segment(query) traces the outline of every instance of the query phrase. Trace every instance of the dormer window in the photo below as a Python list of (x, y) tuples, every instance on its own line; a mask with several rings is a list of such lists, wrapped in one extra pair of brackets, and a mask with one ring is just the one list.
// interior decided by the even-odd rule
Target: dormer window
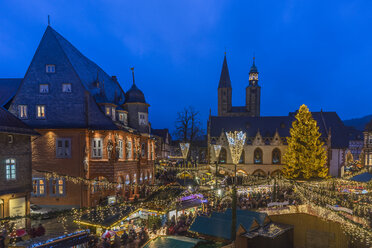
[(27, 111), (27, 105), (19, 105), (18, 108), (18, 117), (21, 119), (27, 119), (28, 116)]
[(109, 116), (111, 115), (111, 108), (107, 106), (105, 108), (105, 114)]
[(43, 105), (37, 105), (37, 118), (40, 119), (45, 119), (45, 106)]
[(115, 121), (116, 117), (116, 111), (114, 107), (111, 108), (111, 112), (112, 116), (111, 114), (113, 120)]
[(66, 83), (62, 84), (62, 92), (65, 93), (70, 93), (72, 92), (72, 88), (71, 83)]
[(144, 126), (148, 124), (148, 118), (147, 113), (140, 112), (138, 113), (139, 117), (139, 125), (143, 125)]
[(39, 87), (39, 92), (43, 94), (45, 94), (49, 93), (49, 85), (47, 84), (40, 84)]
[(127, 122), (127, 114), (125, 113), (119, 113), (118, 118), (119, 116), (119, 121), (123, 123), (125, 125), (129, 124)]
[(46, 67), (46, 73), (55, 73), (55, 65), (51, 64), (47, 64)]

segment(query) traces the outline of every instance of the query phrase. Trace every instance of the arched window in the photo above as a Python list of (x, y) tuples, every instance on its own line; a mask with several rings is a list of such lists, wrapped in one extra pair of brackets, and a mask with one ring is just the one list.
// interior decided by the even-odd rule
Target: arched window
[(239, 164), (244, 164), (245, 162), (245, 152), (243, 149), (241, 155), (239, 162)]
[(279, 149), (277, 148), (275, 148), (272, 152), (272, 163), (275, 164), (280, 164), (281, 162), (281, 153)]
[(143, 181), (143, 173), (141, 173), (140, 176), (140, 177), (139, 179), (141, 184)]
[(133, 178), (132, 182), (135, 184), (137, 182), (136, 173), (133, 175)]
[(219, 163), (222, 164), (226, 164), (227, 157), (227, 153), (226, 149), (222, 147), (219, 155)]
[(130, 184), (130, 178), (128, 174), (126, 175), (125, 184), (128, 185)]
[(254, 164), (262, 164), (263, 160), (263, 156), (262, 151), (260, 148), (256, 148), (254, 151)]

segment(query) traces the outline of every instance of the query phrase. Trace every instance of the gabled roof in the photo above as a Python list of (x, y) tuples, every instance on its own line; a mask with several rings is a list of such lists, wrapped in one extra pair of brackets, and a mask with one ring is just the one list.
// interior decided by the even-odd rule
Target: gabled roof
[(164, 139), (164, 141), (167, 137), (168, 134), (168, 137), (171, 141), (171, 136), (168, 129), (166, 128), (162, 129), (151, 129), (152, 134), (160, 137)]
[(225, 54), (224, 58), (221, 72), (219, 84), (218, 88), (231, 88), (231, 83), (229, 73), (226, 57), (226, 55)]
[[(222, 238), (225, 239), (230, 239), (231, 231), (231, 209), (224, 212), (213, 212), (210, 217), (198, 216), (190, 227), (190, 231), (196, 232), (204, 235)], [(256, 218), (260, 219), (263, 223), (267, 215), (262, 213), (257, 213), (252, 211), (244, 210), (237, 210), (236, 230), (238, 230), (238, 227), (241, 226), (248, 232), (249, 232), (255, 229), (260, 225)]]
[[(86, 89), (95, 97), (104, 94), (107, 99), (110, 103), (114, 103), (120, 105), (124, 103), (125, 99), (124, 93), (123, 89), (119, 86), (118, 82), (111, 77), (95, 63), (86, 57), (78, 50), (68, 41), (51, 27), (48, 26), (43, 37), (47, 39), (53, 37), (57, 40), (64, 53), (73, 67), (78, 76)], [(99, 82), (99, 87), (97, 87), (97, 78)], [(52, 36), (45, 34), (52, 33)]]
[[(246, 116), (238, 117), (232, 117), (210, 116), (210, 133), (211, 137), (219, 137), (222, 132), (236, 131), (242, 131), (246, 133), (249, 138), (255, 137), (258, 131), (264, 137), (273, 137), (277, 130), (281, 138), (282, 137), (288, 137), (290, 128), (292, 127), (292, 123), (295, 119), (295, 113), (289, 113), (289, 116), (272, 116), (250, 117)], [(316, 120), (323, 139), (327, 139), (329, 132), (331, 135), (331, 148), (347, 148), (349, 144), (349, 130), (343, 123), (336, 112), (322, 112), (312, 112), (312, 116)]]
[(30, 135), (39, 135), (38, 133), (29, 127), (24, 123), (6, 110), (4, 108), (0, 107), (0, 132), (5, 133), (17, 134)]
[(17, 91), (21, 83), (22, 79), (23, 78), (0, 78), (0, 107), (2, 107), (6, 104), (13, 98)]

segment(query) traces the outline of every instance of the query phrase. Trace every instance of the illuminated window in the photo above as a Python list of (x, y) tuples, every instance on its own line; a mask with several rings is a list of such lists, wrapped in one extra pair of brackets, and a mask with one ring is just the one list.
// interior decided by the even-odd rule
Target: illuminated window
[(33, 190), (32, 195), (35, 196), (44, 196), (45, 194), (45, 179), (41, 178), (33, 178)]
[(111, 115), (111, 108), (107, 106), (105, 108), (105, 114), (107, 115)]
[(95, 158), (102, 158), (103, 142), (104, 141), (100, 138), (94, 138), (92, 142), (92, 157)]
[(12, 135), (8, 135), (8, 143), (11, 144), (14, 142), (14, 136)]
[(130, 184), (130, 179), (129, 175), (126, 175), (125, 184), (128, 185)]
[(62, 92), (67, 93), (68, 93), (72, 92), (72, 88), (71, 83), (66, 83), (62, 84)]
[(40, 84), (39, 87), (39, 92), (43, 94), (49, 93), (49, 85), (47, 84)]
[(6, 159), (5, 162), (6, 178), (6, 180), (15, 180), (16, 178), (16, 163), (15, 159)]
[(137, 182), (136, 173), (133, 175), (133, 180), (132, 180), (134, 184)]
[(55, 73), (55, 65), (51, 64), (47, 64), (49, 65), (46, 65), (46, 72), (49, 73)]
[(41, 119), (45, 119), (45, 106), (43, 105), (37, 105), (37, 118)]
[(71, 139), (69, 138), (57, 138), (56, 141), (56, 157), (59, 158), (67, 158), (71, 157)]
[(280, 158), (281, 156), (280, 150), (277, 148), (275, 148), (272, 153), (272, 163), (275, 164), (280, 164), (281, 160)]
[(18, 117), (21, 119), (27, 119), (28, 116), (27, 111), (27, 105), (19, 105), (18, 108)]
[(65, 183), (64, 179), (58, 178), (53, 178), (51, 179), (50, 180), (50, 195), (55, 196), (64, 196), (65, 194)]

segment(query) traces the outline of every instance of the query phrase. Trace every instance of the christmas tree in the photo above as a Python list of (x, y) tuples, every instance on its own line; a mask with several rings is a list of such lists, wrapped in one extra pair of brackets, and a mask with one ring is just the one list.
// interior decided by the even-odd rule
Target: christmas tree
[(292, 127), (290, 130), (290, 137), (287, 138), (288, 147), (283, 157), (283, 161), (285, 165), (282, 171), (284, 176), (288, 178), (295, 179), (300, 178), (304, 179), (315, 178), (325, 178), (328, 174), (328, 169), (326, 166), (326, 152), (323, 146), (324, 144), (320, 139), (321, 135), (318, 128), (317, 123), (313, 118), (309, 110), (306, 105), (302, 105), (295, 117), (297, 119), (292, 123)]

